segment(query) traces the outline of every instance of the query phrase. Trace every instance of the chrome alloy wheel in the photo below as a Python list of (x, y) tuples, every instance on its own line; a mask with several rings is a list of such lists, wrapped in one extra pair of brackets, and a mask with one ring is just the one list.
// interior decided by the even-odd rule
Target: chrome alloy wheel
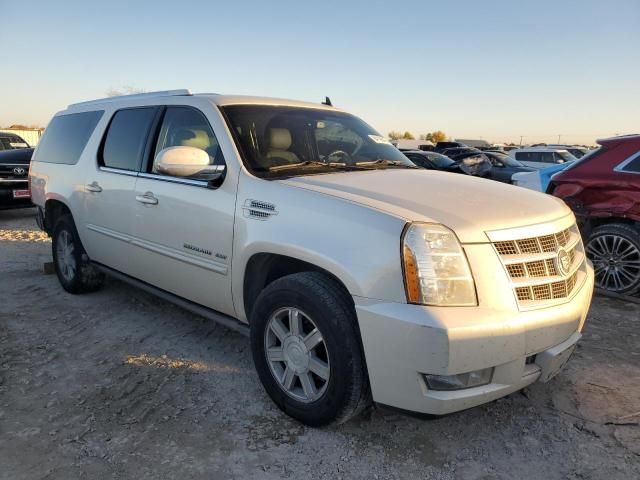
[(75, 276), (76, 268), (76, 260), (74, 254), (75, 248), (71, 234), (66, 230), (62, 230), (59, 235), (57, 240), (56, 251), (57, 262), (60, 272), (66, 281), (71, 282)]
[(310, 317), (298, 309), (288, 307), (277, 310), (270, 318), (265, 331), (265, 353), (270, 370), (282, 390), (289, 396), (303, 403), (310, 403), (320, 398), (326, 390), (330, 376), (330, 367), (328, 353), (322, 334)]
[(640, 282), (640, 250), (632, 243), (624, 237), (614, 234), (604, 234), (593, 237), (587, 245), (587, 252), (593, 261), (597, 287), (614, 291), (623, 291), (631, 288)]

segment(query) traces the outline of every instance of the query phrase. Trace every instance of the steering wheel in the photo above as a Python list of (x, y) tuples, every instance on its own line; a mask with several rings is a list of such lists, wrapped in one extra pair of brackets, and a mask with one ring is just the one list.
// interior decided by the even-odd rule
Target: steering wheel
[(341, 161), (345, 163), (351, 163), (352, 158), (351, 157), (348, 153), (342, 150), (336, 150), (331, 153), (327, 155), (326, 155), (325, 159), (330, 162), (331, 157), (342, 157)]

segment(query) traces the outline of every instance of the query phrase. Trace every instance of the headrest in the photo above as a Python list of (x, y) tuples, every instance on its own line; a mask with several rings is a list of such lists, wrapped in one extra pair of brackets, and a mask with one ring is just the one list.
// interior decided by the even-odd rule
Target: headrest
[(198, 148), (204, 150), (211, 146), (210, 138), (206, 131), (200, 130), (183, 129), (175, 134), (179, 137), (178, 139), (180, 146), (188, 146)]
[(289, 130), (285, 128), (269, 128), (269, 144), (271, 149), (280, 150), (287, 150), (291, 146), (292, 140), (291, 135)]

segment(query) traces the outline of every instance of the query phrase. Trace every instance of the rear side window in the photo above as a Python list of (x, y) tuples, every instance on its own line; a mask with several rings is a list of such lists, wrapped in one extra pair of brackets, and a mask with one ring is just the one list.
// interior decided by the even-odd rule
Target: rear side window
[(157, 110), (155, 106), (147, 108), (134, 108), (117, 111), (111, 121), (102, 147), (101, 164), (106, 167), (132, 171), (138, 171), (140, 167), (149, 132), (154, 120)]
[(55, 116), (47, 127), (32, 160), (42, 162), (73, 165), (77, 163), (79, 158), (104, 111), (92, 111), (80, 113)]
[(640, 152), (639, 152), (635, 154), (635, 158), (634, 158), (623, 166), (620, 170), (624, 172), (636, 173), (640, 173)]

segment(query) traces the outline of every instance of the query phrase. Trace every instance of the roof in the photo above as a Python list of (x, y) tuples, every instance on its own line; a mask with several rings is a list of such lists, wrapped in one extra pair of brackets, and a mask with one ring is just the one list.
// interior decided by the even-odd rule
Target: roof
[(180, 89), (178, 90), (170, 90), (109, 97), (105, 98), (71, 104), (68, 107), (69, 110), (82, 109), (93, 106), (99, 106), (107, 104), (120, 103), (141, 103), (145, 100), (167, 97), (186, 96), (194, 96), (207, 98), (213, 103), (219, 106), (238, 105), (246, 104), (255, 105), (277, 105), (301, 107), (330, 110), (337, 111), (334, 107), (325, 105), (319, 102), (318, 103), (306, 102), (295, 100), (276, 98), (254, 96), (232, 95), (225, 95), (214, 93), (207, 93), (193, 94), (189, 89)]
[(605, 138), (596, 140), (596, 142), (600, 145), (615, 143), (627, 141), (635, 141), (640, 140), (640, 134), (628, 134), (630, 135), (625, 135)]

